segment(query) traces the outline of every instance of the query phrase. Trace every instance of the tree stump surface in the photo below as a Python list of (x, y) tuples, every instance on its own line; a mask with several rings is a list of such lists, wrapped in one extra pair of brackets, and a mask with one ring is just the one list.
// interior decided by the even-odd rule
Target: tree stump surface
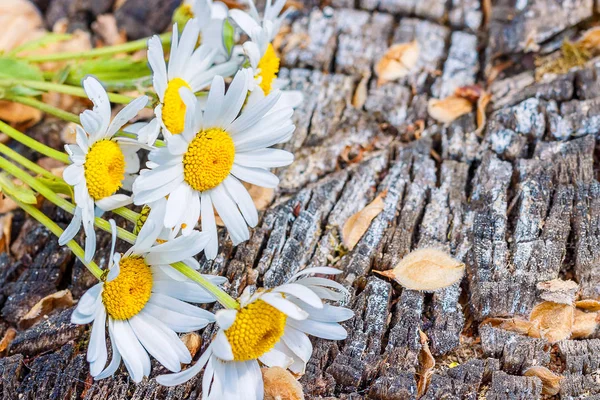
[[(314, 351), (301, 382), (307, 399), (581, 399), (600, 399), (600, 339), (564, 340), (554, 344), (480, 323), (488, 317), (525, 317), (540, 299), (536, 284), (559, 277), (577, 281), (582, 298), (600, 299), (600, 64), (594, 62), (544, 81), (535, 81), (533, 59), (527, 51), (552, 52), (593, 18), (597, 5), (591, 0), (492, 1), (480, 0), (330, 0), (325, 4), (309, 0), (284, 28), (290, 31), (281, 41), (282, 77), (289, 78), (291, 87), (303, 91), (306, 99), (294, 115), (297, 131), (285, 148), (295, 153), (295, 163), (278, 171), (282, 183), (248, 242), (234, 248), (223, 230), (220, 234), (220, 254), (212, 263), (201, 258), (201, 272), (228, 276), (228, 292), (237, 297), (246, 286), (272, 287), (283, 283), (296, 272), (310, 266), (331, 265), (344, 271), (338, 280), (351, 291), (345, 303), (356, 315), (345, 323), (349, 338), (338, 342), (313, 339)], [(0, 362), (0, 391), (4, 399), (196, 399), (201, 397), (201, 376), (175, 388), (162, 387), (153, 379), (133, 384), (122, 367), (113, 378), (93, 382), (84, 355), (91, 327), (70, 324), (71, 309), (53, 311), (38, 324), (18, 332)], [(0, 254), (0, 338), (43, 297), (68, 287), (77, 300), (95, 280), (46, 229), (17, 211), (14, 222), (12, 252)], [(460, 284), (430, 293), (407, 290), (373, 272), (391, 269), (412, 249), (432, 246), (443, 249), (467, 264), (467, 274)], [(484, 130), (478, 133), (475, 111), (444, 125), (427, 114), (427, 100), (449, 96), (458, 88), (479, 83), (493, 96)], [(126, 0), (115, 13), (120, 25), (135, 39), (166, 28), (177, 1)], [(372, 69), (391, 44), (418, 41), (420, 50), (416, 68), (399, 81), (378, 85)], [(60, 15), (80, 26), (88, 25), (111, 1), (38, 1), (50, 26)], [(340, 231), (345, 221), (385, 191), (384, 208), (351, 252), (341, 246)], [(526, 368), (542, 365), (564, 376), (558, 396), (543, 396), (541, 379), (522, 376)], [(436, 364), (428, 386), (419, 398), (417, 386), (420, 376), (421, 331), (427, 335)], [(60, 123), (48, 118), (27, 133), (60, 149)], [(97, 262), (105, 266), (110, 246), (109, 235), (99, 232)], [(65, 213), (45, 203), (43, 210), (64, 226), (70, 221)], [(201, 333), (205, 348), (214, 332), (210, 327)], [(167, 371), (154, 362), (152, 377)]]

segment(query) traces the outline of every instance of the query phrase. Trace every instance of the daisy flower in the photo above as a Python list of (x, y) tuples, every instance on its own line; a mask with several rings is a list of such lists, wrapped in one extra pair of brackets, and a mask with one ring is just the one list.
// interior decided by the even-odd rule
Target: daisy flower
[(111, 122), (111, 107), (107, 93), (98, 80), (90, 76), (83, 80), (84, 90), (94, 105), (93, 110), (87, 110), (80, 114), (81, 126), (76, 125), (76, 144), (66, 144), (65, 148), (72, 163), (64, 170), (63, 177), (68, 184), (74, 187), (74, 199), (76, 206), (73, 219), (59, 239), (59, 244), (64, 245), (76, 235), (82, 224), (86, 235), (85, 260), (90, 261), (95, 253), (96, 239), (94, 228), (95, 207), (106, 212), (132, 203), (131, 196), (115, 193), (121, 188), (131, 189), (133, 174), (138, 172), (140, 164), (137, 152), (141, 147), (137, 141), (126, 138), (114, 137), (121, 127), (137, 115), (139, 111), (145, 107), (149, 100), (145, 95), (134, 100), (121, 110)]
[(225, 45), (223, 36), (224, 32), (224, 25), (228, 16), (229, 11), (227, 5), (219, 1), (207, 0), (185, 0), (183, 6), (186, 10), (188, 15), (195, 19), (199, 26), (201, 43), (209, 47), (217, 50), (215, 57), (215, 62), (220, 63), (226, 61), (229, 57), (229, 52)]
[(347, 335), (346, 330), (338, 323), (350, 319), (353, 315), (352, 310), (323, 303), (324, 299), (337, 301), (346, 296), (347, 291), (342, 285), (329, 279), (318, 277), (308, 277), (309, 274), (337, 274), (342, 271), (327, 267), (316, 267), (299, 272), (287, 283), (270, 290), (260, 290), (251, 295), (246, 289), (240, 299), (240, 310), (220, 310), (214, 315), (219, 329), (212, 342), (196, 364), (183, 372), (156, 377), (159, 383), (168, 386), (178, 385), (192, 378), (205, 367), (203, 382), (203, 395), (210, 399), (263, 399), (263, 385), (260, 365), (287, 368), (297, 374), (302, 374), (312, 353), (312, 345), (308, 335), (331, 340), (344, 340)]
[(232, 60), (219, 65), (213, 66), (218, 50), (208, 46), (202, 45), (195, 49), (199, 36), (200, 28), (197, 19), (192, 19), (186, 25), (180, 39), (178, 35), (177, 24), (173, 26), (171, 46), (168, 67), (165, 61), (162, 44), (158, 36), (153, 36), (148, 43), (148, 61), (153, 73), (153, 85), (160, 102), (155, 109), (156, 117), (138, 131), (138, 140), (144, 143), (153, 144), (161, 130), (166, 140), (175, 134), (183, 133), (186, 107), (179, 93), (180, 88), (186, 88), (195, 93), (207, 87), (215, 75), (229, 76), (236, 72), (239, 66), (239, 61)]
[(172, 136), (164, 147), (153, 150), (149, 155), (148, 169), (142, 170), (133, 187), (135, 205), (149, 204), (168, 195), (163, 226), (187, 234), (191, 233), (201, 215), (203, 231), (211, 235), (211, 239), (205, 250), (206, 257), (214, 260), (218, 251), (217, 230), (213, 206), (229, 231), (234, 245), (249, 239), (248, 225), (252, 227), (258, 223), (258, 214), (251, 197), (240, 180), (263, 187), (276, 187), (280, 180), (267, 169), (289, 165), (293, 160), (293, 155), (286, 151), (268, 147), (289, 140), (295, 128), (291, 120), (293, 110), (289, 108), (272, 112), (281, 94), (276, 91), (252, 105), (242, 108), (247, 98), (248, 70), (243, 70), (237, 73), (226, 93), (223, 77), (216, 76), (213, 80), (204, 111), (200, 110), (196, 99), (190, 91), (185, 89), (179, 90), (186, 108), (185, 125), (182, 134)]
[[(254, 72), (252, 82), (248, 88), (252, 93), (248, 102), (252, 102), (254, 97), (263, 97), (269, 94), (271, 90), (282, 89), (290, 83), (286, 80), (278, 78), (280, 60), (271, 42), (279, 32), (282, 22), (293, 9), (289, 7), (283, 14), (279, 15), (287, 0), (277, 0), (273, 6), (268, 0), (264, 14), (264, 19), (260, 17), (252, 0), (249, 0), (250, 8), (250, 14), (240, 10), (234, 10), (230, 12), (232, 18), (239, 27), (252, 39), (242, 45), (243, 49)], [(279, 106), (296, 107), (303, 101), (302, 93), (298, 91), (284, 91), (282, 95)]]
[[(180, 371), (182, 363), (191, 363), (191, 355), (176, 333), (194, 331), (202, 328), (215, 319), (212, 313), (187, 303), (208, 303), (216, 301), (210, 294), (168, 265), (199, 253), (209, 238), (199, 232), (158, 245), (138, 240), (134, 246), (123, 255), (114, 253), (116, 227), (112, 221), (114, 231), (110, 262), (102, 281), (91, 288), (83, 295), (72, 315), (71, 320), (73, 324), (87, 324), (93, 322), (87, 354), (87, 360), (90, 364), (90, 374), (98, 380), (114, 375), (122, 360), (134, 382), (139, 382), (150, 373), (150, 354), (170, 371)], [(106, 330), (107, 324), (112, 350), (112, 359), (107, 366)], [(216, 284), (222, 283), (226, 278), (206, 276)]]

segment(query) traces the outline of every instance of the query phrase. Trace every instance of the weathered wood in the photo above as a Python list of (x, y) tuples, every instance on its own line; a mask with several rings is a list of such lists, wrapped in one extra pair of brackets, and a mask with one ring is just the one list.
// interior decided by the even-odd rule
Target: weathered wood
[[(563, 376), (559, 399), (600, 398), (599, 339), (567, 340), (554, 344), (481, 323), (486, 317), (526, 317), (541, 297), (537, 284), (558, 277), (573, 279), (580, 285), (580, 298), (600, 298), (600, 192), (598, 156), (600, 124), (600, 68), (591, 62), (567, 73), (536, 82), (529, 51), (551, 52), (582, 29), (578, 24), (592, 16), (592, 0), (556, 1), (493, 1), (489, 26), (483, 26), (485, 2), (470, 0), (332, 0), (315, 9), (313, 0), (290, 21), (290, 33), (281, 41), (282, 77), (290, 80), (290, 88), (304, 92), (305, 100), (295, 112), (296, 135), (283, 147), (295, 153), (295, 164), (277, 171), (282, 182), (248, 242), (234, 248), (223, 229), (220, 233), (220, 254), (213, 262), (200, 257), (201, 272), (228, 276), (227, 292), (238, 296), (245, 287), (278, 285), (306, 266), (330, 265), (344, 270), (339, 280), (351, 293), (342, 303), (353, 309), (356, 317), (345, 323), (349, 338), (338, 342), (315, 339), (313, 356), (301, 381), (307, 399), (419, 399), (421, 330), (437, 363), (421, 399), (542, 399), (542, 382), (522, 374), (530, 366), (544, 366)], [(4, 399), (196, 399), (201, 397), (201, 375), (176, 388), (161, 388), (152, 377), (164, 372), (154, 361), (151, 378), (135, 386), (122, 367), (114, 377), (95, 382), (90, 378), (84, 355), (90, 329), (69, 324), (70, 309), (55, 311), (27, 330), (20, 330), (0, 361), (0, 390)], [(13, 326), (43, 296), (68, 287), (76, 300), (95, 280), (42, 226), (16, 212), (11, 254), (0, 254), (0, 336)], [(374, 272), (393, 268), (409, 251), (425, 247), (442, 248), (466, 264), (467, 274), (461, 283), (430, 294), (407, 290)], [(483, 130), (477, 130), (475, 111), (444, 125), (427, 114), (428, 99), (450, 96), (461, 86), (480, 84), (493, 96)], [(146, 2), (127, 0), (115, 15), (132, 39), (164, 30), (178, 1)], [(415, 69), (398, 81), (379, 84), (373, 69), (389, 45), (414, 41), (420, 45)], [(342, 246), (341, 228), (347, 219), (384, 192), (384, 207), (351, 252)], [(27, 132), (55, 149), (62, 146), (58, 133), (63, 126), (50, 117)], [(97, 262), (105, 266), (110, 245), (108, 234), (99, 232)], [(61, 13), (85, 28), (96, 15), (92, 12), (69, 14), (63, 6)], [(64, 227), (69, 218), (46, 204), (43, 210)], [(514, 63), (488, 85), (494, 68), (507, 59)], [(51, 19), (53, 4), (90, 5), (83, 1), (52, 0), (45, 17)], [(215, 330), (210, 327), (201, 333), (205, 349)], [(40, 157), (12, 143), (13, 147), (35, 161)]]

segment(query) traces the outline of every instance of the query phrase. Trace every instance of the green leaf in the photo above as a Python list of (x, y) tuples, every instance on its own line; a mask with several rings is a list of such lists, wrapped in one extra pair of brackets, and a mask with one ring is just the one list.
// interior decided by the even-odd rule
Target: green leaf
[(74, 197), (73, 188), (62, 180), (55, 179), (51, 179), (44, 177), (37, 177), (36, 179), (42, 183), (47, 187), (53, 191), (58, 194), (63, 194), (68, 196), (72, 199)]
[(235, 42), (235, 29), (228, 20), (224, 20), (223, 29), (223, 42), (228, 54), (231, 54), (231, 52), (234, 46)]
[(9, 91), (11, 95), (22, 96), (38, 96), (44, 93), (45, 92), (41, 91), (27, 87), (19, 85), (16, 86), (12, 87), (9, 90)]
[(12, 50), (8, 55), (15, 55), (20, 53), (24, 51), (28, 51), (35, 50), (42, 48), (54, 43), (70, 39), (72, 36), (71, 34), (67, 34), (47, 33), (47, 34), (36, 40), (28, 42)]
[(10, 179), (8, 174), (4, 173), (0, 173), (0, 186), (4, 192), (6, 194), (25, 204), (37, 204), (37, 199), (35, 193), (29, 188), (25, 186), (17, 185)]
[(30, 64), (25, 61), (8, 58), (0, 58), (0, 78), (9, 78), (25, 80), (30, 80), (43, 81), (43, 74), (39, 69)]

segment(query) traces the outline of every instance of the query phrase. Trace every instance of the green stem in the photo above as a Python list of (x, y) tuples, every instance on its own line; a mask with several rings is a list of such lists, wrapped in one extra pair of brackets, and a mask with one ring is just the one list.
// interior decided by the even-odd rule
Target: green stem
[[(30, 106), (69, 122), (80, 123), (80, 120), (78, 116), (74, 114), (53, 106), (47, 104), (33, 98), (21, 96), (11, 96), (9, 100)], [(134, 134), (128, 133), (120, 131), (115, 135), (118, 137), (125, 137), (135, 139), (138, 137)], [(155, 147), (163, 147), (166, 145), (164, 141), (160, 140), (155, 140)]]
[(33, 172), (46, 177), (50, 179), (60, 179), (37, 164), (24, 157), (4, 144), (0, 143), (0, 152), (15, 161), (22, 165), (26, 168)]
[[(19, 168), (15, 166), (2, 157), (0, 157), (0, 168), (19, 179), (34, 190), (59, 207), (73, 214), (75, 206), (57, 195), (43, 184)], [(197, 283), (209, 292), (225, 307), (233, 309), (239, 308), (239, 303), (219, 287), (208, 280), (196, 271), (182, 262), (171, 264), (172, 267)], [(123, 240), (131, 244), (135, 243), (137, 236), (117, 226), (117, 236)], [(95, 218), (95, 225), (99, 228), (107, 232), (111, 232), (111, 228), (109, 222), (101, 218)]]
[(217, 300), (223, 306), (230, 309), (239, 309), (239, 303), (223, 290), (205, 278), (197, 271), (191, 268), (181, 261), (170, 265), (175, 269), (190, 279), (194, 281), (211, 293)]
[(45, 145), (30, 137), (13, 128), (4, 122), (0, 120), (0, 130), (6, 134), (13, 139), (40, 153), (52, 158), (53, 158), (66, 164), (71, 163), (67, 154), (56, 150), (50, 147)]
[(110, 211), (118, 215), (135, 224), (138, 220), (140, 216), (140, 214), (134, 211), (124, 207), (121, 207)]
[[(54, 92), (66, 94), (84, 98), (89, 98), (83, 88), (74, 86), (50, 82), (25, 80), (20, 81), (10, 80), (0, 80), (0, 86), (11, 87), (9, 86), (20, 85), (34, 89), (43, 90), (49, 92)], [(134, 98), (125, 95), (114, 93), (107, 93), (110, 101), (114, 103), (123, 104), (127, 104), (133, 100)]]
[[(58, 61), (84, 59), (112, 55), (120, 53), (128, 53), (147, 48), (147, 42), (149, 38), (144, 38), (138, 40), (118, 45), (103, 47), (81, 52), (72, 52), (58, 53), (43, 55), (32, 55), (19, 58), (31, 62), (39, 62)], [(159, 36), (163, 44), (168, 43), (171, 37), (171, 33), (169, 32)]]
[[(13, 198), (16, 204), (31, 216), (52, 232), (55, 236), (60, 237), (64, 231), (42, 212), (32, 205), (22, 203)], [(84, 251), (74, 240), (70, 240), (66, 245), (97, 279), (100, 280), (103, 272), (93, 261), (87, 263), (84, 258)]]

